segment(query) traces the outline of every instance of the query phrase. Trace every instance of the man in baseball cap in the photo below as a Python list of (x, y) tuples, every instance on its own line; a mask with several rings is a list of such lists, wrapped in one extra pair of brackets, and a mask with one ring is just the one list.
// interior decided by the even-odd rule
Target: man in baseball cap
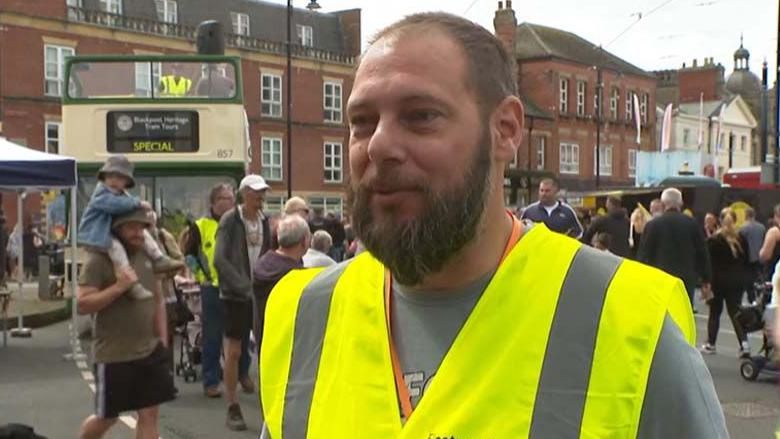
[(217, 232), (214, 265), (217, 272), (220, 286), (220, 296), (224, 309), (224, 350), (225, 354), (224, 377), (225, 394), (228, 405), (226, 424), (230, 430), (245, 430), (246, 426), (237, 400), (236, 389), (238, 382), (246, 393), (254, 393), (254, 384), (248, 374), (248, 364), (242, 364), (239, 368), (239, 359), (246, 356), (250, 330), (254, 321), (256, 309), (253, 305), (252, 282), (252, 268), (256, 260), (269, 249), (271, 236), (268, 219), (263, 213), (263, 203), (269, 186), (261, 175), (251, 174), (243, 178), (239, 186), (241, 204), (222, 215)]

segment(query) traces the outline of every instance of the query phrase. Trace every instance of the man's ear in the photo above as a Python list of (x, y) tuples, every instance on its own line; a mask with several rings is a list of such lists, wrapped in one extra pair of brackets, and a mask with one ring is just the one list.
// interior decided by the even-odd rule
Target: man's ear
[(491, 128), (493, 135), (493, 141), (494, 155), (495, 159), (507, 163), (513, 161), (518, 151), (523, 139), (524, 133), (524, 110), (523, 105), (519, 98), (515, 96), (508, 96), (496, 107), (490, 120)]

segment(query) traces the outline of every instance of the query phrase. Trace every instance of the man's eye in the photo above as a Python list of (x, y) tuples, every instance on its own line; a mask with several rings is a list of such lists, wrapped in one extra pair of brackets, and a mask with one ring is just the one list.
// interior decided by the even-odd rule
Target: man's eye
[(416, 110), (408, 113), (406, 118), (408, 122), (416, 124), (423, 124), (432, 122), (438, 118), (441, 114), (440, 112), (433, 110)]

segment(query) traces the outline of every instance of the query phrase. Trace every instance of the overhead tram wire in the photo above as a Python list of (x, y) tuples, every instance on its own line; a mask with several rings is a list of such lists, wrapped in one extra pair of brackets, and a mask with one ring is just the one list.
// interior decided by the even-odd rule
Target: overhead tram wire
[(612, 45), (622, 37), (628, 32), (637, 24), (641, 21), (675, 1), (676, 0), (665, 0), (665, 1), (652, 9), (645, 13), (640, 12), (631, 15), (637, 15), (637, 20), (632, 23), (628, 26), (614, 38), (604, 46), (606, 48)]

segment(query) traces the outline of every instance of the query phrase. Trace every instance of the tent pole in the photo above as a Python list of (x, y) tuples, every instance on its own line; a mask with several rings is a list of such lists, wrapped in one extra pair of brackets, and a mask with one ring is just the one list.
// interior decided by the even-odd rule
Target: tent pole
[(17, 337), (28, 338), (32, 336), (31, 329), (23, 326), (23, 302), (24, 304), (23, 292), (25, 272), (24, 267), (24, 235), (23, 212), (23, 201), (26, 195), (26, 191), (19, 191), (17, 199), (17, 223), (21, 236), (21, 245), (19, 251), (17, 268), (18, 274), (18, 279), (20, 304), (19, 308), (17, 322), (18, 320), (17, 328), (12, 329), (11, 334), (12, 337)]

